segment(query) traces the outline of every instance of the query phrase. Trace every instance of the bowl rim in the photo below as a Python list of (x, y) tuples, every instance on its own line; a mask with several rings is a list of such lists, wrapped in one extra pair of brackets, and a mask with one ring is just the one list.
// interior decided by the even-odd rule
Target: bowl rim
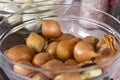
[[(29, 69), (32, 69), (36, 71), (49, 71), (49, 72), (53, 72), (54, 71), (56, 72), (56, 69), (54, 70), (52, 69), (51, 71), (50, 69), (48, 70), (49, 69), (37, 68), (37, 67), (27, 66), (27, 65), (24, 65), (14, 61), (15, 61), (11, 60), (5, 56), (5, 55), (1, 53), (0, 54), (2, 54), (3, 58), (6, 59), (9, 62), (15, 65), (18, 65)], [(101, 64), (95, 65), (95, 66), (87, 67), (87, 68), (79, 68), (79, 69), (76, 69), (74, 70), (72, 69), (71, 71), (73, 72), (73, 71), (75, 71), (75, 72), (77, 71), (80, 72), (81, 71), (87, 70), (91, 68), (96, 68), (102, 65), (103, 65), (105, 64), (108, 63), (116, 59), (119, 59), (120, 55), (119, 56), (116, 56), (110, 59), (110, 60), (105, 61), (106, 62), (100, 63)], [(120, 24), (120, 21), (111, 15), (103, 11), (94, 8), (89, 8), (100, 12), (115, 20), (117, 23)], [(99, 22), (92, 19), (88, 19), (88, 20), (97, 22), (103, 25), (105, 25)], [(117, 34), (118, 37), (119, 37), (119, 39), (120, 39), (120, 34), (118, 32), (114, 32), (115, 34)], [(63, 71), (70, 71), (70, 69), (67, 70), (65, 69), (65, 70), (62, 69)], [(61, 72), (61, 69), (57, 69), (58, 72)], [(71, 7), (78, 7), (78, 6), (71, 6)], [(0, 41), (1, 43), (0, 43), (0, 47), (2, 42), (1, 41), (3, 40)], [(79, 17), (79, 18), (83, 18), (83, 17)], [(107, 28), (111, 30), (111, 28)], [(117, 54), (119, 54), (119, 52)], [(0, 50), (1, 51), (1, 49)], [(87, 18), (86, 18), (87, 19)], [(114, 29), (113, 30), (114, 30)], [(119, 41), (120, 41), (120, 40)]]

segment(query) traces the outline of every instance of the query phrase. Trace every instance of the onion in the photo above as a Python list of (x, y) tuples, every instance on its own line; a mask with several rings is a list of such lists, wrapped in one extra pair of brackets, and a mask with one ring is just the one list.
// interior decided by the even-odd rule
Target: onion
[(85, 41), (81, 41), (77, 43), (74, 48), (74, 53), (73, 51), (75, 59), (79, 62), (83, 62), (91, 59), (97, 57), (101, 55), (96, 53), (95, 53), (94, 49), (92, 45), (92, 44), (89, 43)]
[[(64, 63), (61, 61), (56, 59), (52, 59), (54, 60), (51, 60), (42, 65), (41, 68), (48, 70), (54, 70), (57, 69), (55, 70), (62, 69), (64, 67)], [(44, 71), (43, 73), (49, 78), (52, 80), (53, 80), (53, 78), (59, 74), (58, 72)]]
[(64, 33), (61, 35), (56, 39), (52, 39), (53, 41), (57, 41), (68, 40), (75, 38), (75, 36), (69, 33)]
[(74, 45), (80, 40), (78, 38), (74, 38), (70, 40), (64, 40), (60, 42), (59, 43), (56, 49), (56, 54), (59, 59), (63, 61), (67, 61), (65, 60), (69, 59), (73, 57), (73, 53)]
[(47, 78), (44, 74), (40, 73), (36, 73), (36, 75), (35, 73), (33, 77), (32, 75), (32, 79), (35, 80), (49, 80), (49, 78)]
[(61, 30), (60, 26), (58, 22), (54, 20), (40, 20), (40, 21), (42, 24), (42, 28), (41, 28), (43, 36), (47, 38), (56, 38), (60, 36), (61, 34)]
[(22, 60), (31, 61), (33, 56), (36, 54), (32, 51), (34, 50), (32, 50), (28, 47), (25, 45), (17, 45), (13, 47), (6, 51), (5, 54), (9, 59), (16, 61)]
[(55, 57), (56, 57), (56, 48), (59, 42), (52, 42), (47, 46), (46, 51), (46, 52), (50, 54)]
[(33, 50), (39, 52), (41, 52), (44, 47), (46, 44), (46, 42), (44, 38), (36, 33), (32, 32), (31, 32), (29, 36), (27, 37), (26, 41), (26, 45)]
[(33, 57), (32, 62), (34, 66), (39, 67), (48, 61), (54, 59), (52, 55), (49, 54), (44, 52), (41, 52), (37, 54)]
[[(15, 72), (25, 76), (29, 76), (33, 71), (33, 70), (27, 68), (16, 64), (13, 66), (14, 73)], [(23, 64), (28, 66), (32, 66), (32, 64), (30, 62), (23, 60), (22, 60), (17, 63)]]

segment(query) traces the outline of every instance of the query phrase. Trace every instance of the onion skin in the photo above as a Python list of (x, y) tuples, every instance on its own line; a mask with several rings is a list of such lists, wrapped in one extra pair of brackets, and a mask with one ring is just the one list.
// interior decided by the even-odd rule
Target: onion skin
[(101, 55), (99, 54), (94, 52), (94, 47), (92, 46), (93, 45), (85, 41), (80, 41), (75, 45), (74, 50), (73, 54), (74, 52), (74, 59), (75, 57), (76, 61), (80, 62), (83, 62), (91, 59), (97, 57)]
[(40, 20), (40, 21), (42, 24), (41, 30), (44, 37), (49, 39), (52, 38), (56, 38), (60, 36), (61, 35), (61, 31), (60, 24), (55, 20)]

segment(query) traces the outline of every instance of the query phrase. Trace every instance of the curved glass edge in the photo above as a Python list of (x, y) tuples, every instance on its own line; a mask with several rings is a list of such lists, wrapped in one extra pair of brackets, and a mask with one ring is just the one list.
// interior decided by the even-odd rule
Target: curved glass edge
[[(57, 70), (58, 72), (67, 71), (73, 71), (71, 72), (76, 71), (74, 72), (79, 71), (79, 72), (84, 71), (88, 69), (95, 68), (96, 68), (110, 62), (119, 58), (120, 56), (120, 55), (118, 56), (116, 56), (109, 60), (97, 65), (90, 67), (86, 68), (82, 68), (73, 70), (63, 70), (65, 69), (61, 70), (62, 69), (58, 70), (60, 69)], [(53, 71), (51, 72), (55, 71), (56, 73), (56, 70), (51, 70), (44, 69), (40, 68), (42, 69), (38, 68), (32, 67), (20, 64), (7, 58), (5, 55), (2, 55), (7, 61), (13, 64), (19, 65), (25, 67), (36, 70), (37, 71)], [(114, 34), (117, 39), (119, 39), (120, 39), (120, 37), (120, 35), (115, 32), (113, 30), (112, 28), (112, 31), (111, 30), (111, 29), (107, 27), (108, 28), (105, 27), (104, 30), (105, 28), (108, 32), (109, 29), (109, 32), (113, 32), (114, 32)], [(97, 22), (91, 19), (81, 18), (79, 18), (76, 19), (76, 18), (70, 17), (66, 20), (73, 19), (71, 20), (75, 19), (78, 20), (77, 19), (84, 19), (88, 20), (88, 21), (96, 23)], [(16, 30), (17, 27), (16, 27), (12, 29), (5, 37)], [(99, 23), (99, 25), (104, 26), (107, 26), (102, 23), (100, 23), (98, 21), (97, 25)], [(63, 19), (66, 17), (61, 18)], [(119, 40), (119, 44), (120, 42), (120, 40)], [(18, 29), (20, 29), (19, 27)], [(102, 27), (101, 26), (101, 28), (102, 28)], [(111, 33), (111, 34), (112, 34), (113, 33)], [(4, 40), (4, 39), (3, 38), (3, 40)], [(2, 41), (1, 42), (2, 44)]]

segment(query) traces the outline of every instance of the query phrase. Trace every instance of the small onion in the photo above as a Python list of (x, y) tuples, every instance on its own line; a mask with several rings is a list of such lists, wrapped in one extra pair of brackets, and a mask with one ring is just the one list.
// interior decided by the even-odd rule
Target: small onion
[[(44, 69), (50, 70), (61, 69), (63, 68), (64, 64), (62, 61), (56, 59), (52, 59), (54, 60), (51, 60), (42, 65), (41, 67)], [(44, 71), (43, 73), (48, 77), (52, 79), (53, 80), (54, 77), (59, 74), (58, 72)]]
[[(17, 73), (25, 76), (29, 76), (33, 71), (33, 70), (27, 68), (16, 64), (13, 66), (14, 73), (15, 71)], [(30, 62), (23, 60), (19, 61), (18, 62), (18, 63), (23, 64), (28, 66), (32, 66), (32, 64)]]
[(60, 41), (65, 40), (69, 40), (73, 38), (75, 38), (75, 36), (69, 33), (64, 33), (61, 35), (56, 39), (51, 39), (54, 41)]
[(97, 42), (98, 44), (99, 39), (93, 36), (88, 36), (84, 38), (83, 37), (83, 41), (86, 41), (94, 46), (96, 46)]
[(49, 80), (44, 74), (40, 73), (36, 73), (32, 78), (34, 80)]
[(59, 42), (52, 42), (47, 46), (46, 51), (46, 52), (54, 56), (55, 58), (56, 56), (56, 49)]
[(64, 73), (60, 74), (53, 79), (56, 80), (84, 80), (84, 77), (81, 76), (81, 74), (76, 72), (77, 73), (73, 72), (75, 73)]
[(78, 64), (76, 60), (74, 59), (69, 59), (65, 61), (65, 64), (68, 65), (74, 65)]
[(24, 60), (31, 61), (33, 57), (35, 54), (33, 51), (34, 50), (32, 50), (28, 47), (24, 45), (17, 45), (13, 47), (6, 51), (5, 54), (8, 58), (15, 61)]
[(53, 59), (53, 56), (47, 53), (43, 52), (40, 52), (42, 53), (39, 53), (34, 56), (32, 61), (33, 65), (39, 67), (48, 61)]
[(56, 38), (60, 36), (61, 34), (61, 30), (60, 26), (58, 22), (54, 20), (40, 20), (40, 21), (42, 24), (42, 28), (41, 28), (43, 36), (47, 38)]
[(32, 32), (27, 38), (26, 41), (26, 45), (30, 48), (34, 50), (34, 51), (41, 52), (41, 51), (44, 47), (46, 44), (46, 42), (44, 38), (36, 33)]
[(56, 54), (57, 56), (60, 60), (65, 61), (68, 59), (72, 58), (73, 54), (73, 50), (75, 45), (79, 40), (78, 38), (74, 38), (70, 40), (64, 40), (58, 43), (56, 50)]
[(75, 45), (74, 50), (74, 55), (75, 59), (79, 62), (83, 62), (91, 59), (97, 57), (101, 55), (97, 53), (95, 53), (94, 48), (95, 47), (91, 46), (93, 45), (85, 41), (80, 41)]

